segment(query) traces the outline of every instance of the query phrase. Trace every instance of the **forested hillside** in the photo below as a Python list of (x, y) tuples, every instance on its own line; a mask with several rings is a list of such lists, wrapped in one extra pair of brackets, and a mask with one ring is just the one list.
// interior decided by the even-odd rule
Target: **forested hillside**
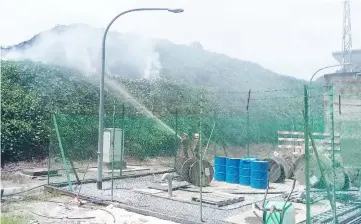
[[(116, 117), (115, 123), (117, 127), (125, 127), (126, 137), (125, 146), (128, 154), (142, 158), (149, 156), (173, 155), (179, 143), (174, 133), (167, 131), (150, 116), (155, 116), (179, 134), (185, 132), (192, 134), (199, 131), (200, 107), (202, 103), (202, 134), (209, 137), (214, 121), (217, 125), (211, 142), (223, 146), (243, 146), (249, 141), (253, 143), (274, 143), (278, 128), (297, 129), (302, 128), (303, 90), (303, 81), (276, 74), (253, 63), (230, 58), (224, 55), (206, 51), (199, 45), (177, 45), (165, 40), (156, 40), (150, 49), (142, 49), (135, 53), (129, 48), (137, 43), (132, 36), (111, 32), (107, 54), (107, 80), (113, 85), (106, 85), (106, 127), (113, 127), (112, 116)], [(72, 34), (90, 35), (99, 30), (85, 26), (61, 26), (37, 35), (30, 40), (4, 50), (2, 55), (7, 61), (1, 61), (1, 92), (2, 162), (23, 160), (47, 156), (50, 140), (56, 141), (51, 118), (56, 113), (65, 148), (78, 152), (79, 158), (96, 155), (99, 96), (99, 47), (91, 48), (97, 44), (91, 42), (78, 46), (73, 38), (65, 38)], [(249, 89), (252, 89), (249, 109), (250, 115), (250, 134), (247, 138), (246, 104)], [(134, 101), (141, 103), (149, 112), (145, 113)], [(85, 47), (87, 55), (81, 55), (81, 47)], [(125, 90), (131, 95), (125, 95), (117, 89)], [(150, 56), (152, 63), (144, 63)], [(70, 45), (72, 51), (68, 53)]]
[[(232, 58), (225, 55), (204, 50), (200, 43), (187, 45), (176, 45), (167, 40), (154, 39), (138, 36), (134, 34), (123, 34), (116, 32), (110, 32), (107, 37), (106, 52), (106, 73), (125, 78), (165, 78), (175, 82), (182, 82), (186, 84), (206, 86), (229, 91), (247, 91), (251, 89), (265, 90), (283, 88), (292, 88), (301, 87), (304, 82), (289, 76), (281, 75), (266, 69), (255, 63)], [(40, 61), (52, 64), (74, 68), (88, 74), (93, 73), (100, 74), (101, 44), (103, 30), (80, 24), (66, 26), (60, 25), (36, 35), (32, 38), (17, 45), (2, 49), (2, 56), (7, 59)]]

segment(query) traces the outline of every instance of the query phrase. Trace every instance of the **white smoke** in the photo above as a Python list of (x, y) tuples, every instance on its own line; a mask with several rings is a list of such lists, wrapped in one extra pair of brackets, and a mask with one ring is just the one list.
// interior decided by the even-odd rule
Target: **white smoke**
[(154, 79), (159, 78), (159, 75), (162, 68), (162, 66), (159, 59), (159, 53), (154, 51), (152, 56), (147, 58), (146, 65), (144, 72), (144, 78), (149, 79)]
[[(64, 66), (82, 71), (85, 75), (100, 73), (101, 65), (101, 54), (102, 38), (104, 33), (104, 29), (93, 28), (86, 25), (71, 25), (69, 26), (58, 26), (51, 30), (41, 33), (33, 44), (28, 48), (12, 50), (4, 55), (3, 60), (27, 60), (38, 61), (49, 64)], [(115, 75), (124, 77), (141, 78), (157, 78), (162, 67), (159, 59), (159, 55), (155, 48), (156, 44), (156, 40), (131, 34), (122, 34), (115, 32), (109, 32), (107, 36), (106, 45), (106, 71)]]

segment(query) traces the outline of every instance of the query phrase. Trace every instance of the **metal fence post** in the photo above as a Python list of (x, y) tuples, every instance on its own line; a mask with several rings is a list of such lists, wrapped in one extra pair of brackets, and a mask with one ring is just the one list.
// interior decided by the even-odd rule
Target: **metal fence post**
[(249, 111), (249, 106), (250, 100), (251, 88), (248, 93), (247, 104), (246, 110), (247, 114), (247, 157), (250, 157), (250, 126)]
[(70, 191), (73, 191), (72, 185), (70, 177), (70, 170), (68, 169), (67, 162), (65, 155), (65, 153), (62, 144), (59, 130), (57, 124), (56, 119), (54, 113), (52, 117), (53, 119), (54, 125), (56, 132), (58, 140), (59, 147), (61, 152), (61, 154), (63, 161), (63, 165), (66, 172), (66, 174), (68, 185)]
[(334, 140), (334, 113), (333, 106), (334, 102), (333, 95), (333, 85), (329, 85), (331, 86), (328, 86), (329, 92), (329, 110), (330, 114), (331, 130), (331, 143), (332, 157), (332, 161), (333, 181), (333, 185), (332, 190), (333, 198), (332, 202), (335, 209), (333, 209), (333, 220), (334, 224), (338, 223), (337, 217), (336, 214), (336, 195), (335, 186), (336, 182), (335, 163), (335, 159)]
[(199, 174), (200, 182), (199, 180), (200, 186), (200, 205), (199, 209), (200, 213), (200, 221), (203, 222), (202, 213), (202, 184), (203, 180), (202, 157), (202, 125), (203, 107), (203, 92), (201, 92), (200, 103), (200, 123), (199, 130), (200, 128), (199, 137), (199, 151), (198, 149), (199, 157)]
[(306, 190), (306, 222), (307, 224), (311, 224), (311, 216), (310, 197), (310, 188), (309, 169), (310, 165), (309, 142), (309, 135), (308, 137), (309, 129), (309, 114), (308, 101), (309, 99), (307, 86), (305, 84), (304, 89), (304, 132), (305, 152), (306, 164), (305, 170)]

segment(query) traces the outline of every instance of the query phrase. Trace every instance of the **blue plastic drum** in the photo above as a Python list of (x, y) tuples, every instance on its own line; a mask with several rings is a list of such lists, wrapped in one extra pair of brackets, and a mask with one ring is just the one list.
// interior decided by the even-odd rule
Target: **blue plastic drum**
[(214, 173), (214, 179), (217, 181), (226, 181), (226, 162), (227, 158), (225, 157), (215, 157), (214, 160), (214, 168), (215, 166)]
[(239, 173), (239, 184), (248, 186), (250, 185), (251, 167), (251, 161), (246, 158), (240, 160)]
[(255, 160), (251, 161), (251, 171), (250, 184), (252, 188), (261, 189), (266, 189), (268, 184), (268, 169), (269, 165), (268, 161), (260, 161)]
[(249, 158), (244, 158), (240, 160), (239, 173), (239, 184), (243, 185), (248, 186), (250, 185), (251, 169), (251, 161), (258, 160), (257, 158), (247, 157)]
[(226, 163), (226, 181), (227, 183), (238, 184), (239, 182), (239, 169), (240, 159), (238, 158), (227, 158)]

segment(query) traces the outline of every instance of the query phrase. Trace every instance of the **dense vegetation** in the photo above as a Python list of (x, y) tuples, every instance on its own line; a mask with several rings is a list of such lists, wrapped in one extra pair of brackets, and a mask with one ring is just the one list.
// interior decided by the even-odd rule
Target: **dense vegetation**
[[(9, 61), (2, 61), (2, 91), (1, 113), (2, 138), (1, 142), (3, 162), (46, 157), (51, 138), (53, 151), (58, 154), (57, 143), (54, 127), (51, 123), (51, 114), (56, 114), (57, 121), (64, 148), (76, 158), (83, 158), (95, 156), (97, 144), (98, 106), (98, 86), (89, 82), (89, 77), (85, 77), (73, 70), (26, 61), (17, 62)], [(198, 132), (199, 126), (200, 97), (203, 92), (203, 130), (204, 136), (209, 136), (214, 120), (218, 122), (214, 133), (213, 142), (223, 145), (245, 145), (247, 141), (245, 104), (246, 98), (246, 92), (234, 93), (218, 93), (208, 92), (204, 89), (191, 87), (162, 79), (155, 81), (143, 80), (133, 80), (114, 77), (109, 79), (123, 86), (153, 114), (172, 128), (177, 130), (178, 134), (185, 132), (192, 133)], [(128, 154), (142, 158), (149, 156), (166, 155), (172, 155), (178, 147), (179, 142), (174, 133), (167, 131), (153, 119), (148, 117), (144, 111), (132, 104), (132, 100), (126, 99), (115, 91), (106, 93), (106, 127), (113, 127), (112, 113), (115, 112), (115, 127), (125, 127), (127, 137), (125, 142)], [(251, 142), (275, 142), (275, 130), (274, 124), (287, 126), (293, 128), (301, 123), (293, 120), (296, 117), (300, 118), (298, 111), (294, 110), (285, 112), (282, 108), (275, 108), (280, 102), (270, 101), (269, 92), (253, 93), (261, 102), (254, 101), (250, 107), (250, 118), (252, 135)], [(299, 97), (299, 90), (287, 91), (298, 99), (292, 105), (298, 104), (298, 108), (302, 107), (302, 97)], [(290, 119), (284, 119), (284, 115), (288, 115)], [(116, 107), (114, 112), (114, 102)]]
[[(109, 72), (114, 76), (107, 76), (105, 112), (106, 112), (106, 127), (123, 127), (126, 131), (125, 146), (127, 154), (141, 158), (149, 156), (173, 155), (179, 146), (179, 140), (172, 131), (167, 130), (148, 114), (152, 114), (179, 134), (186, 132), (190, 134), (199, 132), (200, 106), (202, 101), (202, 133), (206, 142), (215, 121), (217, 125), (211, 142), (221, 146), (244, 146), (249, 141), (253, 143), (276, 143), (277, 129), (302, 130), (303, 82), (293, 78), (279, 75), (267, 70), (256, 64), (230, 58), (219, 54), (208, 52), (197, 46), (175, 45), (167, 41), (157, 40), (156, 50), (159, 54), (161, 63), (160, 78), (153, 80), (145, 79), (130, 75), (134, 69), (123, 61), (115, 61)], [(2, 163), (27, 159), (47, 157), (49, 145), (54, 153), (59, 153), (53, 122), (50, 115), (55, 114), (64, 148), (69, 155), (82, 159), (96, 155), (98, 124), (98, 111), (99, 95), (98, 76), (87, 75), (77, 70), (59, 66), (28, 61), (1, 61), (1, 110), (2, 118), (1, 122), (2, 134), (1, 143)], [(247, 139), (247, 97), (249, 89), (252, 89), (249, 111), (250, 117), (250, 135)], [(30, 40), (8, 49), (26, 49), (39, 38), (36, 36)], [(121, 93), (124, 88), (135, 98), (133, 100)], [(140, 102), (150, 113), (133, 102)], [(118, 71), (122, 71), (122, 75), (115, 75)], [(60, 32), (66, 32), (66, 26)]]

